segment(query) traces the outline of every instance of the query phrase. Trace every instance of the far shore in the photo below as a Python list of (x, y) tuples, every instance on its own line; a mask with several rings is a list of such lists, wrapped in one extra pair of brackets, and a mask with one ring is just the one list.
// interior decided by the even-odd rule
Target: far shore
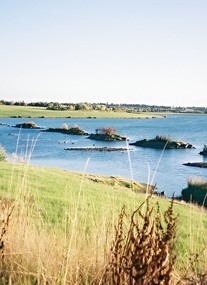
[(169, 115), (184, 115), (189, 114), (196, 115), (200, 115), (202, 114), (188, 113), (184, 113), (152, 112), (136, 112), (114, 111), (96, 111), (98, 110), (90, 111), (80, 111), (82, 110), (74, 111), (65, 110), (63, 111), (47, 110), (46, 108), (42, 107), (17, 106), (16, 106), (0, 105), (0, 118), (57, 118), (85, 118), (89, 119), (104, 118), (110, 118), (127, 119), (131, 118), (132, 119), (148, 119), (165, 118)]

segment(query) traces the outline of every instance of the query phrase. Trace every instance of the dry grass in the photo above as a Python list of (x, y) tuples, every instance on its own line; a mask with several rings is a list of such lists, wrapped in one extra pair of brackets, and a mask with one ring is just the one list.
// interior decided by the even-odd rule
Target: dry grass
[[(77, 205), (74, 200), (74, 208), (66, 210), (65, 217), (65, 227), (64, 231), (56, 225), (54, 226), (45, 224), (41, 211), (37, 206), (35, 202), (25, 198), (23, 200), (19, 200), (14, 203), (1, 203), (1, 209), (2, 219), (0, 233), (1, 250), (0, 269), (0, 284), (55, 284), (93, 284), (93, 281), (101, 278), (105, 264), (104, 258), (109, 247), (108, 235), (112, 227), (109, 217), (103, 215), (103, 219), (99, 219), (101, 227), (97, 225), (97, 219), (89, 221), (86, 214), (87, 210), (79, 203), (84, 213), (77, 213)], [(90, 222), (91, 228), (88, 228)]]
[[(124, 218), (127, 218), (124, 207), (119, 217), (118, 224), (116, 228), (116, 234), (111, 251), (110, 262), (104, 275), (102, 284), (109, 284), (120, 285), (129, 284), (134, 285), (157, 284), (171, 284), (172, 278), (173, 266), (175, 259), (174, 249), (176, 229), (176, 219), (173, 215), (173, 199), (170, 206), (164, 216), (165, 226), (162, 225), (162, 220), (158, 204), (157, 209), (157, 213), (154, 218), (152, 214), (154, 209), (149, 206), (149, 200), (147, 199), (145, 203), (140, 206), (132, 215), (128, 230), (125, 232), (124, 225)], [(142, 209), (142, 206), (146, 206), (145, 213)]]

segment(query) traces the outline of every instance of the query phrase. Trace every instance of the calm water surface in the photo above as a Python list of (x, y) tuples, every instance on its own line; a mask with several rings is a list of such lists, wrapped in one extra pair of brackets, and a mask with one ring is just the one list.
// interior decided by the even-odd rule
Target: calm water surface
[[(17, 156), (23, 158), (31, 152), (32, 146), (34, 146), (31, 157), (30, 164), (56, 167), (70, 170), (83, 171), (86, 167), (86, 172), (91, 173), (110, 176), (121, 176), (134, 179), (140, 182), (146, 182), (157, 183), (158, 191), (165, 191), (169, 197), (174, 191), (177, 196), (181, 193), (181, 190), (187, 186), (187, 180), (191, 177), (199, 177), (207, 180), (207, 169), (184, 166), (182, 163), (203, 161), (207, 159), (198, 154), (203, 149), (203, 145), (207, 143), (207, 116), (203, 115), (168, 115), (167, 118), (147, 119), (76, 119), (72, 118), (50, 119), (43, 118), (31, 119), (20, 118), (16, 119), (12, 118), (0, 118), (0, 144), (3, 145), (10, 157), (12, 153), (17, 153)], [(131, 142), (146, 138), (153, 138), (157, 135), (169, 135), (172, 139), (185, 141), (194, 145), (197, 149), (169, 150), (164, 151), (130, 146), (130, 152), (117, 152), (73, 151), (64, 150), (68, 147), (88, 147), (97, 146), (126, 147), (128, 143), (124, 142), (99, 142), (88, 139), (84, 136), (75, 136), (57, 133), (41, 132), (41, 130), (18, 129), (11, 126), (15, 124), (25, 122), (30, 120), (43, 127), (61, 127), (65, 122), (70, 127), (76, 124), (89, 133), (94, 133), (96, 128), (109, 127), (114, 127), (120, 135), (127, 136)]]

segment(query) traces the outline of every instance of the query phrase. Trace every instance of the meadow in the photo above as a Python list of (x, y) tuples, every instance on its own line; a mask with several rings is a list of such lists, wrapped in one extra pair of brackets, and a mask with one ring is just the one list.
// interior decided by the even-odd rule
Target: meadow
[[(124, 233), (124, 227), (128, 227), (132, 221), (131, 216), (134, 212), (146, 199), (148, 195), (143, 193), (144, 185), (117, 177), (105, 177), (92, 175), (85, 172), (80, 173), (51, 168), (30, 166), (26, 163), (10, 163), (1, 161), (0, 166), (1, 170), (0, 174), (1, 218), (0, 230), (1, 274), (1, 284), (125, 284), (123, 283), (103, 283), (102, 279), (110, 257), (111, 248), (115, 241), (122, 249), (119, 238)], [(205, 209), (184, 202), (174, 201), (172, 214), (176, 222), (176, 232), (175, 247), (172, 253), (176, 258), (172, 268), (170, 283), (158, 283), (161, 284), (206, 284), (201, 282), (206, 278), (207, 266), (207, 251), (206, 247), (207, 223), (207, 214)], [(152, 223), (159, 211), (163, 226), (162, 231), (166, 232), (168, 227), (173, 224), (166, 223), (165, 211), (171, 206), (171, 199), (160, 198), (154, 195), (149, 198), (149, 210), (145, 222), (149, 219), (152, 209)], [(143, 217), (148, 203), (143, 203), (140, 213)], [(123, 206), (127, 214), (123, 222)], [(143, 223), (141, 218), (136, 226)], [(136, 282), (131, 284), (149, 284)], [(163, 239), (167, 237), (164, 233)]]
[(0, 117), (16, 117), (35, 118), (39, 117), (52, 118), (62, 118), (66, 117), (79, 118), (88, 118), (86, 117), (97, 118), (143, 118), (155, 116), (161, 116), (161, 114), (159, 113), (150, 113), (146, 112), (134, 113), (130, 113), (123, 111), (85, 111), (79, 110), (75, 111), (65, 110), (66, 111), (60, 110), (47, 110), (46, 108), (42, 107), (17, 106), (5, 105), (0, 105)]

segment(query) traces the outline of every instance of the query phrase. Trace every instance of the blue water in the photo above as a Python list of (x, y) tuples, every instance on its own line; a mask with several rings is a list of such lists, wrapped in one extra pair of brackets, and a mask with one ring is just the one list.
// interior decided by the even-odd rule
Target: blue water
[[(0, 143), (6, 150), (10, 160), (13, 152), (17, 154), (18, 159), (24, 159), (32, 151), (32, 155), (30, 160), (30, 164), (37, 165), (48, 166), (77, 171), (85, 171), (91, 173), (109, 176), (121, 176), (143, 182), (157, 183), (158, 191), (165, 191), (168, 196), (174, 195), (180, 195), (182, 189), (186, 187), (188, 178), (196, 177), (207, 179), (207, 169), (184, 166), (183, 163), (190, 162), (198, 162), (207, 159), (198, 154), (207, 142), (207, 116), (203, 115), (168, 115), (167, 118), (145, 119), (79, 119), (69, 118), (53, 119), (39, 118), (35, 119), (15, 118), (0, 118)], [(169, 150), (164, 151), (130, 146), (130, 152), (124, 152), (67, 151), (63, 148), (72, 147), (91, 147), (95, 144), (97, 146), (126, 147), (127, 142), (99, 142), (88, 139), (84, 136), (75, 136), (56, 133), (42, 132), (39, 130), (19, 129), (11, 126), (25, 121), (33, 121), (38, 125), (46, 128), (51, 127), (61, 127), (65, 122), (70, 127), (76, 124), (89, 133), (94, 133), (96, 128), (109, 127), (114, 127), (120, 135), (127, 136), (131, 142), (146, 138), (153, 138), (157, 135), (169, 135), (172, 139), (185, 141), (194, 145), (197, 149)]]

